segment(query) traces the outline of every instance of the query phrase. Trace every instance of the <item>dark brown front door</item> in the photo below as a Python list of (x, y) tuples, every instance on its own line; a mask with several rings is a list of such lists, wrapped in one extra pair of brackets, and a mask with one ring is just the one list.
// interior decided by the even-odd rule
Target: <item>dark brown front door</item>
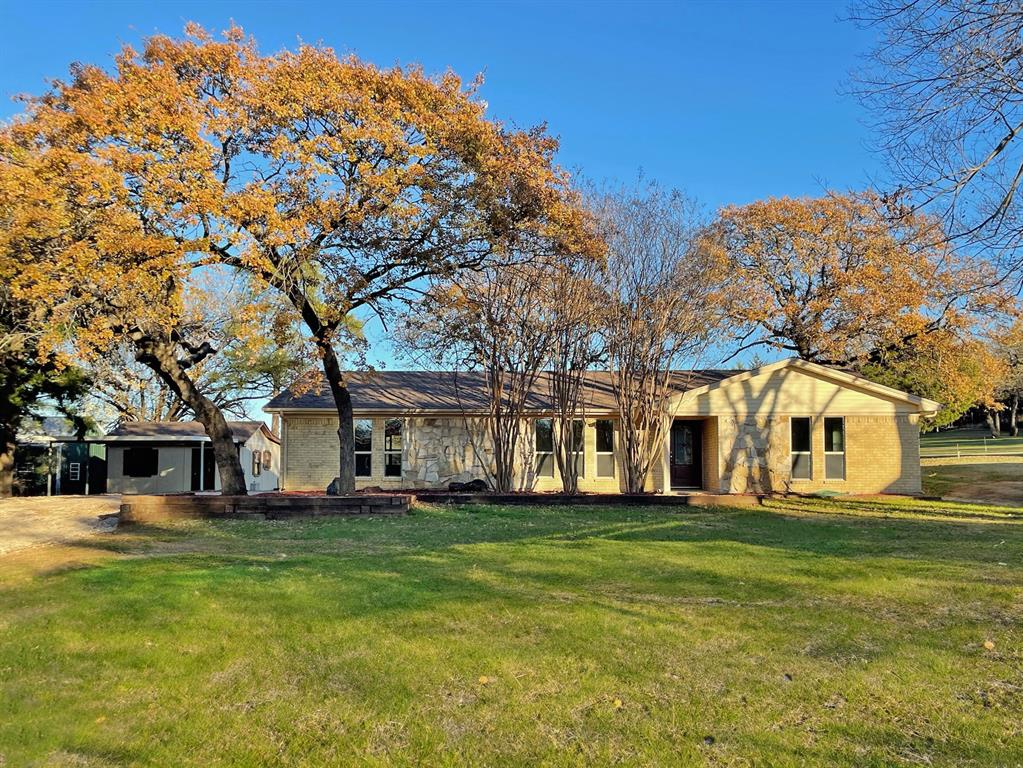
[(698, 421), (688, 421), (674, 420), (670, 437), (670, 478), (672, 487), (702, 487), (702, 424)]

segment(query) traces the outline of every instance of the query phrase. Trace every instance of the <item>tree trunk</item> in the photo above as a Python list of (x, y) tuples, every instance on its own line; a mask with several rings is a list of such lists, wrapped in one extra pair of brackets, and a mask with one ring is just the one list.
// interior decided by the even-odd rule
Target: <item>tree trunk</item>
[(197, 389), (184, 368), (177, 359), (175, 343), (147, 339), (136, 342), (137, 360), (151, 368), (168, 385), (178, 398), (189, 406), (211, 440), (221, 483), (221, 494), (226, 495), (247, 495), (244, 474), (232, 434), (220, 409)]
[(1018, 423), (1018, 414), (1019, 398), (1017, 394), (1012, 396), (1009, 415), (1010, 421), (1009, 425), (1010, 435), (1013, 437), (1017, 437), (1019, 432)]
[(1001, 432), (1000, 423), (1000, 414), (994, 410), (989, 408), (985, 410), (985, 418), (992, 438), (998, 438)]
[(5, 428), (0, 431), (0, 498), (10, 497), (13, 492), (14, 468), (15, 438), (13, 432)]
[(338, 415), (339, 459), (339, 473), (335, 484), (338, 494), (350, 494), (355, 492), (354, 419), (350, 394), (345, 384), (337, 357), (329, 341), (317, 340), (323, 362), (323, 369), (334, 400)]

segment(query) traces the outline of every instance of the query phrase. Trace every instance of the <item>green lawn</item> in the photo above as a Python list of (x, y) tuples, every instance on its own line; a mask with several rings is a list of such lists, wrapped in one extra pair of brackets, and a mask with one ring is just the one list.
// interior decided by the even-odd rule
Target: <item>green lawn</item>
[(991, 438), (990, 432), (984, 429), (970, 428), (972, 429), (957, 429), (921, 434), (921, 457), (943, 457), (997, 455), (1023, 455), (1023, 437), (1009, 437), (1007, 433), (996, 439)]
[(1009, 766), (1023, 763), (1023, 519), (1003, 509), (934, 503), (812, 500), (774, 503), (769, 509), (674, 512), (651, 508), (432, 508), (405, 518), (266, 522), (198, 522), (117, 534), (76, 549), (47, 548), (0, 559), (0, 766), (665, 765)]

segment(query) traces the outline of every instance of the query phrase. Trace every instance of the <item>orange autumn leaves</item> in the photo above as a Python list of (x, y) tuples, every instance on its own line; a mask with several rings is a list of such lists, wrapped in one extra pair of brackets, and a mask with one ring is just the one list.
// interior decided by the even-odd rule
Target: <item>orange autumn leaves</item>
[[(12, 215), (7, 249), (13, 254), (29, 240), (52, 257), (35, 277), (20, 271), (36, 298), (51, 295), (46, 286), (71, 274), (97, 275), (95, 298), (117, 294), (116, 316), (138, 312), (149, 322), (175, 323), (188, 270), (216, 263), (242, 270), (286, 296), (299, 311), (307, 298), (317, 313), (316, 329), (345, 329), (350, 310), (422, 275), (454, 269), (452, 254), (495, 258), (525, 246), (600, 256), (602, 245), (567, 178), (552, 162), (557, 143), (542, 129), (514, 132), (485, 117), (486, 105), (453, 72), (431, 78), (415, 67), (383, 69), (315, 45), (266, 56), (236, 27), (219, 39), (190, 24), (184, 38), (150, 37), (141, 52), (125, 47), (111, 71), (76, 65), (69, 80), (27, 103), (26, 113), (0, 136), (1, 194), (24, 214)], [(98, 342), (116, 323), (98, 312), (77, 330)], [(67, 181), (53, 189), (41, 181), (44, 166)], [(59, 221), (43, 222), (46, 211), (64, 212)], [(23, 175), (39, 198), (18, 194), (27, 187)], [(120, 278), (111, 285), (104, 274)]]
[(993, 317), (1012, 311), (1012, 300), (1000, 290), (989, 266), (956, 253), (949, 244), (938, 220), (902, 207), (871, 192), (855, 194), (832, 193), (819, 198), (777, 198), (724, 209), (703, 240), (728, 267), (727, 309), (746, 348), (766, 346), (796, 354), (803, 359), (852, 367), (873, 380), (945, 403), (934, 424), (949, 423), (974, 404), (992, 405), (1003, 367), (983, 340)]
[(975, 305), (998, 300), (985, 286), (993, 281), (981, 267), (962, 261), (948, 248), (939, 222), (923, 215), (893, 211), (874, 193), (828, 195), (817, 199), (776, 198), (723, 210), (707, 241), (729, 265), (731, 280), (730, 314), (739, 325), (752, 330), (754, 340), (789, 350), (806, 359), (847, 365), (870, 357), (877, 350), (898, 346), (938, 328), (961, 326)]

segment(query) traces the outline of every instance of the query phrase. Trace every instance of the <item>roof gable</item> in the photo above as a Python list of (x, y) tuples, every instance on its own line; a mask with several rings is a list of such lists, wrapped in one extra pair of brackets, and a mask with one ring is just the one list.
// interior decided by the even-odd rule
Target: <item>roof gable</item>
[(912, 410), (928, 416), (935, 414), (941, 407), (941, 403), (874, 382), (862, 376), (836, 368), (807, 361), (797, 358), (791, 358), (738, 373), (732, 376), (694, 388), (683, 394), (677, 402), (685, 401), (698, 396), (729, 388), (739, 387), (752, 380), (786, 371), (794, 371), (831, 382), (837, 386), (853, 390), (864, 395), (893, 403), (898, 403), (910, 406)]

